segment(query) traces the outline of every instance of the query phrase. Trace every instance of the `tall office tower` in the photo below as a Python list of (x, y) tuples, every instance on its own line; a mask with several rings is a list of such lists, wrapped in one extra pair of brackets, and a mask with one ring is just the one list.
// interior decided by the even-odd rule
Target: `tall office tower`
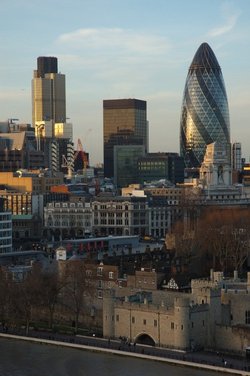
[(228, 104), (227, 97), (222, 72), (214, 53), (211, 48), (207, 43), (203, 43), (198, 49), (189, 68), (185, 86), (181, 113), (180, 132), (180, 153), (184, 158), (185, 168), (191, 168), (200, 167), (205, 155), (207, 145), (217, 141), (222, 144), (228, 144), (228, 157), (230, 161), (230, 128)]
[(58, 73), (57, 62), (57, 57), (37, 57), (37, 70), (35, 70), (32, 82), (32, 121), (34, 128), (36, 123), (36, 122), (52, 120), (55, 123), (61, 123), (66, 121), (66, 109), (65, 86), (65, 75)]
[(113, 100), (103, 100), (103, 125), (104, 147), (104, 176), (110, 178), (114, 177), (114, 146), (123, 145), (143, 145), (146, 153), (148, 150), (148, 125), (146, 109), (146, 101), (135, 99), (117, 99)]
[(61, 170), (61, 166), (63, 162), (63, 154), (66, 159), (69, 153), (68, 147), (72, 148), (72, 124), (66, 123), (66, 110), (65, 75), (58, 73), (57, 57), (46, 57), (42, 56), (37, 58), (37, 68), (34, 72), (32, 83), (32, 120), (36, 135), (37, 141), (37, 148), (44, 152), (45, 160), (45, 167), (48, 167), (55, 171)]
[(242, 156), (241, 143), (237, 142), (236, 142), (232, 144), (232, 166), (233, 170), (237, 171), (241, 171), (242, 169)]

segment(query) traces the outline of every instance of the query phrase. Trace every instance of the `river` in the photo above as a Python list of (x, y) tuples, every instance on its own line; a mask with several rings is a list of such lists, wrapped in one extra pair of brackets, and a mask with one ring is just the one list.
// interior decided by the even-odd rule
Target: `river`
[[(175, 376), (215, 376), (216, 373), (176, 366), (172, 366), (159, 362), (112, 355), (87, 351), (66, 348), (49, 345), (36, 344), (22, 341), (5, 339), (0, 339), (0, 376), (118, 376), (153, 376), (151, 375), (164, 376), (168, 375)], [(220, 375), (226, 375), (221, 373)]]

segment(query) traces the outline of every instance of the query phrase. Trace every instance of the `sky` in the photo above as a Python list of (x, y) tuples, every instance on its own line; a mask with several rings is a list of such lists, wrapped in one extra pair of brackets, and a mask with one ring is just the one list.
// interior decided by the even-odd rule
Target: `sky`
[(103, 163), (103, 99), (135, 98), (147, 101), (147, 116), (149, 123), (149, 144), (150, 152), (179, 152), (179, 130), (181, 107), (185, 82), (189, 67), (196, 51), (202, 42), (207, 42), (213, 50), (221, 67), (228, 96), (232, 142), (241, 142), (243, 158), (250, 159), (250, 0), (75, 0), (0, 0), (0, 122), (14, 117), (25, 123), (32, 123), (31, 83), (38, 56), (56, 56), (58, 60), (58, 70), (66, 76), (66, 92), (67, 116), (73, 124), (74, 142), (80, 139), (84, 149), (90, 153), (90, 164)]

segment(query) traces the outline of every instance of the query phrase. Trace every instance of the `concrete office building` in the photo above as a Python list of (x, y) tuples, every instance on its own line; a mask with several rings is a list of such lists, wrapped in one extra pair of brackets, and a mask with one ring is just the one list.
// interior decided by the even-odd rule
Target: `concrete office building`
[(4, 122), (0, 122), (0, 167), (1, 171), (15, 171), (19, 169), (29, 169), (42, 168), (44, 165), (44, 156), (43, 152), (37, 150), (36, 144), (35, 133), (34, 128), (29, 124), (20, 124), (13, 121), (17, 119), (10, 119)]
[(117, 99), (113, 100), (103, 100), (103, 125), (104, 147), (104, 176), (110, 178), (114, 177), (114, 146), (119, 145), (143, 145), (146, 153), (148, 150), (148, 133), (147, 110), (146, 101), (135, 99)]
[(4, 206), (4, 199), (0, 197), (0, 254), (13, 252), (12, 251), (12, 216), (10, 210), (6, 210)]

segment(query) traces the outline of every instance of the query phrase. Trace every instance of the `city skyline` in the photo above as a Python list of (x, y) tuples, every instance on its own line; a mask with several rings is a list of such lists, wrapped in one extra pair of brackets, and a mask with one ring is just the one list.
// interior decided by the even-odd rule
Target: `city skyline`
[(218, 1), (193, 1), (178, 0), (174, 2), (159, 0), (132, 1), (98, 0), (87, 1), (73, 0), (52, 1), (44, 0), (42, 9), (37, 0), (17, 0), (10, 3), (6, 1), (1, 5), (1, 41), (0, 49), (2, 58), (0, 65), (0, 122), (10, 118), (18, 118), (20, 122), (31, 122), (32, 117), (31, 100), (31, 80), (37, 56), (56, 56), (58, 60), (58, 71), (66, 75), (67, 114), (73, 124), (74, 142), (80, 138), (86, 151), (90, 153), (90, 164), (103, 161), (102, 116), (102, 101), (109, 99), (134, 98), (147, 101), (149, 126), (149, 152), (179, 152), (179, 131), (183, 90), (188, 69), (191, 60), (200, 44), (206, 42), (212, 47), (222, 69), (228, 97), (232, 142), (241, 142), (243, 155), (248, 162), (250, 156), (249, 133), (250, 76), (248, 64), (249, 28), (250, 3), (246, 0)]

